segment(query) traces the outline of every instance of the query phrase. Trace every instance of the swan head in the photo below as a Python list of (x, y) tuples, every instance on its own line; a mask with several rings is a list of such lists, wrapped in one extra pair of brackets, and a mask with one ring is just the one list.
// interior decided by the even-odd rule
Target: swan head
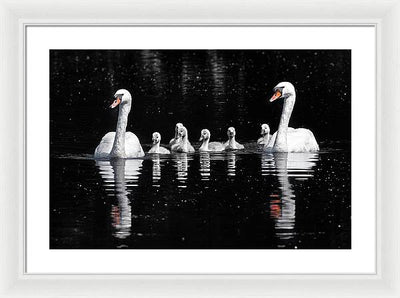
[(114, 96), (115, 100), (113, 102), (110, 106), (110, 108), (114, 108), (119, 105), (131, 104), (132, 99), (131, 95), (129, 91), (125, 89), (119, 89), (119, 90), (115, 92)]
[(154, 132), (152, 135), (152, 141), (154, 145), (160, 143), (161, 139), (161, 136), (159, 132)]
[(233, 138), (236, 134), (235, 128), (233, 127), (229, 127), (227, 131), (227, 134), (229, 138)]
[(270, 133), (270, 129), (268, 124), (262, 124), (261, 127), (261, 134), (262, 136), (266, 135)]
[(175, 138), (176, 140), (179, 136), (179, 129), (184, 126), (183, 125), (182, 123), (176, 123), (175, 128)]
[(280, 98), (285, 99), (295, 94), (295, 89), (293, 85), (289, 82), (280, 82), (273, 90), (274, 93), (272, 97), (271, 97), (269, 101), (272, 102)]
[(202, 129), (201, 134), (199, 141), (202, 141), (210, 139), (210, 135), (211, 135), (209, 130), (207, 129)]
[(179, 131), (180, 128), (184, 126), (183, 125), (182, 123), (177, 123), (176, 122), (175, 131)]
[(183, 138), (187, 136), (187, 129), (182, 125), (178, 130), (178, 136), (183, 139)]

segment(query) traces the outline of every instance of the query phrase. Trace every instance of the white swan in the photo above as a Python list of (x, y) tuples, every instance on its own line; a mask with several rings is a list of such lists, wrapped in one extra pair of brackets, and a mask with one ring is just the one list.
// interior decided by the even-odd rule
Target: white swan
[(124, 89), (119, 89), (114, 96), (115, 100), (110, 107), (114, 108), (119, 105), (119, 111), (116, 132), (110, 132), (105, 135), (95, 150), (94, 154), (94, 158), (99, 159), (122, 158), (132, 158), (145, 156), (139, 140), (136, 135), (131, 132), (126, 132), (128, 117), (131, 108), (132, 98), (130, 92)]
[(281, 98), (284, 100), (284, 104), (279, 126), (278, 131), (274, 133), (268, 143), (264, 147), (264, 151), (273, 152), (312, 152), (319, 151), (319, 147), (313, 134), (310, 130), (302, 128), (294, 129), (288, 127), (292, 111), (295, 103), (296, 95), (294, 86), (288, 82), (280, 82), (274, 89), (274, 94), (269, 101), (272, 102)]
[(160, 133), (156, 132), (155, 131), (152, 135), (153, 146), (152, 147), (148, 152), (148, 153), (165, 154), (170, 154), (170, 152), (169, 150), (165, 148), (160, 146), (161, 137)]
[(225, 148), (224, 144), (219, 142), (210, 142), (210, 137), (211, 135), (209, 130), (207, 129), (202, 129), (201, 134), (199, 141), (202, 141), (202, 145), (200, 146), (199, 151), (204, 152), (210, 151), (219, 152), (224, 150)]
[(228, 141), (224, 143), (225, 149), (226, 150), (233, 150), (244, 149), (244, 146), (235, 140), (236, 132), (234, 127), (229, 127), (227, 133), (228, 137)]
[(182, 123), (177, 123), (175, 126), (175, 134), (174, 138), (171, 139), (169, 143), (170, 147), (171, 147), (175, 144), (179, 142), (180, 138), (178, 132), (180, 127), (184, 126), (183, 125)]
[(179, 140), (178, 141), (176, 144), (172, 145), (171, 150), (176, 152), (187, 153), (191, 153), (195, 151), (193, 147), (188, 140), (188, 133), (186, 127), (182, 126), (181, 126), (178, 131)]
[(257, 144), (260, 145), (264, 145), (268, 144), (270, 137), (270, 128), (268, 124), (262, 124), (261, 127), (261, 135), (262, 137), (257, 140)]

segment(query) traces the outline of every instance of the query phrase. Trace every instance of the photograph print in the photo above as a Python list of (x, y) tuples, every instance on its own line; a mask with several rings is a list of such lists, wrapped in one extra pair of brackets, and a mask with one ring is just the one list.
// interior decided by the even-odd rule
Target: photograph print
[(217, 50), (50, 50), (50, 227), (49, 249), (351, 249), (351, 50)]

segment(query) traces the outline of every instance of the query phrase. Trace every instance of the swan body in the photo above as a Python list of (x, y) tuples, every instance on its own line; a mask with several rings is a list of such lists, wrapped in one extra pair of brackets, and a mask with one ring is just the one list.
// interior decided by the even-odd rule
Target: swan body
[(171, 146), (171, 151), (183, 153), (190, 153), (195, 152), (194, 148), (193, 147), (188, 140), (188, 133), (186, 127), (183, 126), (179, 128), (178, 133), (179, 138), (178, 142)]
[[(142, 150), (139, 140), (136, 135), (131, 132), (126, 132), (125, 137), (125, 148), (126, 158), (139, 157), (144, 156), (143, 148)], [(109, 159), (112, 148), (114, 143), (115, 137), (116, 132), (108, 132), (102, 139), (100, 143), (95, 150), (94, 157), (97, 159)]]
[[(289, 127), (287, 131), (287, 152), (315, 152), (319, 151), (319, 147), (312, 132), (309, 129), (301, 128), (296, 129)], [(271, 141), (263, 149), (268, 152), (278, 152), (273, 150), (273, 145), (277, 135), (276, 131), (271, 137)]]
[(130, 93), (125, 89), (119, 89), (114, 96), (115, 99), (113, 103), (110, 107), (114, 108), (119, 105), (119, 111), (116, 132), (110, 132), (105, 135), (100, 142), (100, 143), (96, 148), (94, 154), (95, 159), (127, 158), (132, 158), (145, 156), (139, 140), (136, 135), (131, 132), (126, 132), (128, 117), (131, 108), (132, 98)]
[(228, 137), (228, 141), (224, 143), (225, 149), (226, 150), (239, 150), (244, 149), (244, 146), (236, 141), (235, 136), (236, 136), (236, 132), (234, 127), (229, 127), (227, 133)]
[(210, 152), (208, 151), (218, 152), (223, 151), (225, 148), (224, 144), (219, 142), (210, 142), (210, 137), (211, 135), (209, 130), (208, 129), (204, 129), (201, 131), (201, 135), (199, 141), (202, 141), (202, 144), (199, 149), (200, 152)]
[(156, 132), (155, 131), (152, 135), (153, 147), (147, 152), (151, 154), (153, 153), (156, 154), (170, 154), (170, 152), (169, 150), (165, 148), (160, 146), (161, 137), (160, 133)]
[(314, 135), (310, 130), (302, 128), (296, 129), (288, 127), (290, 118), (295, 104), (296, 95), (294, 86), (288, 82), (280, 82), (274, 89), (274, 94), (269, 101), (272, 102), (281, 98), (284, 100), (284, 104), (279, 125), (278, 131), (274, 133), (268, 143), (264, 145), (264, 151), (271, 152), (312, 152), (319, 151), (319, 147)]
[(268, 144), (270, 137), (270, 129), (268, 124), (262, 124), (261, 127), (261, 137), (257, 140), (257, 144), (260, 145), (264, 145)]

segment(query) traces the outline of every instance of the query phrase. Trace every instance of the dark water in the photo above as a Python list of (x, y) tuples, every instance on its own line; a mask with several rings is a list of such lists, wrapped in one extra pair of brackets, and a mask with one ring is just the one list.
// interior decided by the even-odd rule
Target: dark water
[(254, 148), (240, 152), (181, 154), (174, 154), (170, 156), (147, 156), (142, 159), (95, 161), (89, 156), (55, 156), (51, 158), (51, 176), (50, 248), (272, 248), (351, 248), (350, 153), (349, 149), (331, 149), (317, 153), (291, 153), (269, 154), (258, 152), (254, 145), (246, 146)]

